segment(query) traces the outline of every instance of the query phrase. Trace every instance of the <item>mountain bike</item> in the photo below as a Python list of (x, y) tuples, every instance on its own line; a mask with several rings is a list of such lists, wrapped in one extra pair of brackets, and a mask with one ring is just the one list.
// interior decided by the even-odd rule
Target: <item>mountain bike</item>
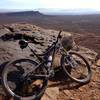
[(92, 73), (91, 68), (89, 64), (85, 58), (83, 56), (76, 52), (75, 51), (67, 50), (62, 46), (61, 41), (61, 31), (60, 31), (55, 42), (42, 54), (37, 54), (28, 43), (31, 43), (23, 39), (19, 41), (20, 48), (23, 49), (27, 47), (29, 47), (30, 50), (35, 57), (34, 59), (25, 58), (21, 59), (14, 60), (9, 62), (5, 67), (2, 74), (2, 84), (4, 88), (5, 91), (9, 94), (15, 99), (22, 100), (36, 100), (40, 98), (44, 93), (47, 87), (49, 78), (53, 77), (55, 73), (53, 65), (53, 62), (55, 57), (55, 53), (58, 49), (61, 55), (61, 67), (64, 71), (67, 76), (74, 81), (80, 83), (86, 83), (90, 81)]

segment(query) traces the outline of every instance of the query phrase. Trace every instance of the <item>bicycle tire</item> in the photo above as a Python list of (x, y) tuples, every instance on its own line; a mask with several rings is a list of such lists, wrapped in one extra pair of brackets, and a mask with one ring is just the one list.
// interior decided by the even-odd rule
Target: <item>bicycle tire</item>
[[(8, 63), (5, 67), (2, 74), (2, 84), (5, 91), (7, 93), (11, 96), (16, 100), (16, 99), (19, 100), (36, 100), (40, 98), (41, 98), (41, 97), (44, 93), (46, 88), (47, 88), (48, 83), (48, 79), (46, 78), (42, 81), (44, 81), (43, 84), (43, 88), (42, 86), (41, 91), (38, 91), (40, 92), (34, 95), (31, 95), (26, 97), (25, 95), (25, 97), (23, 96), (17, 95), (19, 94), (14, 93), (14, 91), (10, 89), (10, 88), (7, 81), (8, 80), (7, 77), (8, 79), (7, 74), (7, 70), (8, 72), (10, 67), (11, 69), (11, 65), (15, 63), (24, 62), (29, 62), (27, 63), (32, 64), (32, 68), (34, 64), (35, 66), (39, 64), (35, 61), (30, 59), (17, 59), (19, 60), (14, 60)], [(36, 67), (34, 70), (37, 69)], [(43, 66), (42, 67), (43, 69)]]
[[(76, 82), (81, 83), (87, 83), (91, 80), (92, 72), (91, 66), (89, 64), (85, 58), (80, 54), (76, 52), (71, 51), (70, 50), (69, 55), (73, 56), (73, 55), (77, 57), (81, 60), (82, 63), (83, 61), (85, 66), (86, 64), (87, 73), (88, 73), (85, 78), (82, 78), (82, 79), (78, 77), (76, 78), (74, 74), (73, 73), (75, 72), (72, 73), (72, 70), (76, 68), (73, 68), (66, 60), (65, 62), (66, 56), (63, 55), (61, 58), (61, 65), (66, 75), (71, 79)], [(67, 63), (67, 66), (65, 66), (65, 63)], [(81, 67), (81, 71), (82, 69), (84, 67)], [(77, 66), (76, 69), (78, 68)], [(73, 74), (73, 76), (71, 75)], [(80, 67), (80, 66), (79, 65), (79, 67)], [(83, 74), (83, 73), (82, 72), (82, 74)]]

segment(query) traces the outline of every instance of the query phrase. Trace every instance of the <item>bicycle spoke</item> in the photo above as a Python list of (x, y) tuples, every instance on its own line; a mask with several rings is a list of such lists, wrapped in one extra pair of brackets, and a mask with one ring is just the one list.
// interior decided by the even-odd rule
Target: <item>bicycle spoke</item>
[(30, 59), (18, 59), (20, 60), (16, 60), (9, 63), (8, 64), (5, 68), (3, 74), (3, 84), (7, 91), (10, 95), (14, 96), (14, 95), (22, 98), (24, 97), (28, 99), (26, 100), (31, 100), (28, 98), (33, 98), (33, 99), (37, 96), (41, 96), (44, 92), (45, 88), (47, 87), (48, 79), (46, 77), (46, 70), (43, 69), (46, 67), (43, 67), (43, 64), (38, 65), (38, 63)]
[(79, 54), (75, 52), (70, 52), (69, 54), (71, 55), (69, 55), (66, 57), (65, 57), (63, 66), (64, 70), (69, 77), (70, 78), (75, 81), (81, 83), (89, 82), (89, 81), (91, 78), (91, 70), (90, 66), (83, 56), (82, 56)]

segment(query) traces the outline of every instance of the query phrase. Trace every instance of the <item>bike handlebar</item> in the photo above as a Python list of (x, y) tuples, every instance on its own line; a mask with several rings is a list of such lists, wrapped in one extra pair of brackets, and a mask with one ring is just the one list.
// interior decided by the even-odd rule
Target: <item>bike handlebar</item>
[[(30, 41), (26, 41), (25, 39), (21, 39), (19, 42), (20, 48), (24, 49), (25, 48), (28, 46), (28, 43), (33, 43)], [(57, 39), (51, 46), (52, 48), (52, 46), (57, 44), (58, 43), (58, 39), (61, 38), (61, 31), (62, 33), (61, 29), (58, 34)]]

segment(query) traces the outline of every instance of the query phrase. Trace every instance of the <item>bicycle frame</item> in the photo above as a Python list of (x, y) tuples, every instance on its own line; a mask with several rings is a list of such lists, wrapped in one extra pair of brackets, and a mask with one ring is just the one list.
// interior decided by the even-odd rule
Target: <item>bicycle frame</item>
[[(52, 56), (51, 66), (48, 68), (48, 75), (51, 69), (52, 71), (53, 69), (53, 64), (55, 55), (56, 49), (59, 49), (61, 47), (57, 48), (57, 44), (59, 39), (59, 37), (61, 33), (61, 31), (60, 31), (57, 38), (56, 42), (55, 42), (49, 47), (45, 53), (41, 54), (34, 53), (36, 52), (28, 45), (28, 46), (30, 50), (33, 54), (33, 55), (37, 56), (36, 57), (39, 61), (40, 65), (43, 64), (47, 63), (49, 61), (47, 60), (50, 55)], [(47, 57), (47, 59), (44, 58)], [(52, 53), (52, 54), (51, 55), (51, 53)]]

